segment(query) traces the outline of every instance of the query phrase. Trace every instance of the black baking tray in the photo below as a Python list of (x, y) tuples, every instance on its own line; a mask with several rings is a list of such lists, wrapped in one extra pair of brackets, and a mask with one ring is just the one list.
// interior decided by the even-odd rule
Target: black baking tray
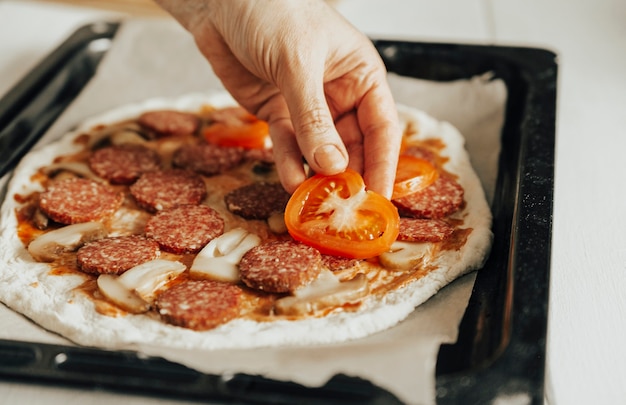
[[(543, 404), (551, 243), (557, 77), (557, 57), (552, 51), (534, 48), (373, 40), (389, 71), (406, 76), (438, 81), (465, 79), (488, 72), (506, 84), (508, 94), (496, 190), (492, 206), (494, 245), (487, 263), (478, 272), (468, 307), (461, 322), (458, 342), (440, 347), (436, 375), (437, 403), (442, 404), (481, 404), (507, 398), (524, 399), (527, 404)], [(160, 358), (145, 358), (131, 351), (108, 351), (91, 348), (0, 340), (0, 377), (6, 380), (113, 390), (145, 395), (167, 396), (183, 400), (234, 403), (295, 403), (392, 404), (401, 403), (392, 394), (362, 379), (338, 374), (321, 388), (307, 388), (291, 382), (276, 381), (250, 375), (208, 375)], [(120, 23), (104, 22), (81, 27), (28, 74), (0, 100), (0, 176), (8, 173), (80, 92), (96, 71), (98, 64), (114, 39)]]

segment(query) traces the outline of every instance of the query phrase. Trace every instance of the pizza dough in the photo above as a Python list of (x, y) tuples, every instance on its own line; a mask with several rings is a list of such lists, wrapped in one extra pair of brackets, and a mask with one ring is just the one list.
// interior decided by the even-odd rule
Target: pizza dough
[[(73, 273), (63, 274), (51, 272), (48, 263), (35, 261), (19, 238), (16, 211), (20, 204), (19, 197), (43, 190), (39, 184), (31, 180), (42, 166), (52, 165), (56, 156), (77, 153), (82, 146), (74, 142), (76, 136), (98, 125), (106, 125), (137, 117), (145, 112), (161, 109), (195, 112), (207, 104), (219, 108), (236, 104), (227, 93), (189, 95), (176, 99), (153, 99), (119, 108), (87, 121), (78, 129), (56, 142), (29, 152), (14, 171), (1, 211), (0, 224), (0, 262), (0, 300), (14, 310), (25, 315), (41, 326), (82, 345), (108, 348), (131, 347), (135, 344), (147, 344), (190, 349), (226, 349), (294, 345), (308, 345), (341, 342), (366, 336), (393, 326), (408, 316), (418, 306), (455, 279), (483, 265), (491, 245), (491, 214), (479, 181), (470, 164), (462, 135), (448, 123), (438, 121), (420, 111), (399, 106), (400, 118), (407, 129), (405, 136), (410, 139), (437, 139), (446, 147), (440, 152), (446, 159), (445, 170), (457, 176), (458, 183), (464, 190), (462, 210), (454, 214), (469, 232), (463, 244), (428, 258), (431, 269), (422, 277), (382, 296), (369, 295), (356, 311), (335, 311), (321, 317), (263, 322), (247, 319), (234, 319), (210, 330), (198, 331), (165, 323), (153, 313), (134, 315), (125, 313), (86, 294), (85, 284), (91, 282), (84, 277)], [(147, 218), (134, 212), (118, 212), (114, 215), (122, 217), (115, 222), (130, 229), (117, 229), (120, 233), (136, 231), (137, 224), (145, 225)], [(398, 242), (396, 254), (423, 257), (428, 243)], [(236, 219), (226, 220), (225, 227), (229, 229), (236, 227)], [(206, 202), (212, 204), (210, 195)], [(151, 125), (163, 125), (153, 121)]]

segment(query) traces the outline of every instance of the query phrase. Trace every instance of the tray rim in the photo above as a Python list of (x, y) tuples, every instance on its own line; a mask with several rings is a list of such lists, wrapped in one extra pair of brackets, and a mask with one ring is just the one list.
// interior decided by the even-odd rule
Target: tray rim
[[(536, 244), (517, 234), (513, 235), (505, 286), (509, 292), (519, 291), (519, 266), (526, 267), (526, 271), (538, 273), (545, 284), (525, 294), (534, 293), (541, 297), (542, 309), (533, 316), (532, 324), (540, 326), (539, 339), (532, 355), (540, 361), (529, 362), (538, 368), (530, 375), (515, 375), (516, 387), (505, 385), (503, 390), (484, 388), (503, 381), (502, 374), (512, 362), (519, 359), (519, 353), (511, 353), (528, 345), (527, 341), (519, 342), (517, 337), (528, 325), (511, 323), (501, 330), (498, 343), (490, 352), (465, 361), (465, 369), (451, 366), (449, 359), (467, 348), (467, 341), (473, 339), (463, 330), (469, 330), (466, 324), (484, 316), (485, 297), (475, 297), (481, 292), (475, 288), (462, 324), (458, 343), (442, 346), (438, 359), (437, 378), (437, 403), (456, 403), (461, 397), (467, 402), (479, 393), (476, 403), (490, 397), (512, 392), (524, 392), (536, 403), (542, 400), (545, 369), (545, 335), (547, 328), (547, 315), (551, 229), (556, 95), (556, 54), (545, 49), (535, 48), (443, 43), (427, 43), (373, 39), (374, 44), (378, 47), (393, 45), (420, 47), (425, 50), (477, 53), (486, 58), (516, 66), (519, 74), (532, 91), (526, 94), (523, 107), (537, 115), (538, 119), (521, 122), (520, 161), (524, 164), (524, 158), (538, 150), (534, 142), (539, 142), (544, 149), (537, 160), (541, 165), (538, 172), (518, 177), (512, 188), (515, 193), (515, 211), (508, 225), (513, 232), (530, 226), (540, 234), (545, 245), (541, 257), (536, 260), (528, 260), (528, 253)], [(7, 352), (3, 348), (18, 349), (17, 367), (0, 368), (2, 378), (17, 378), (32, 382), (106, 386), (112, 389), (136, 389), (100, 376), (89, 377), (50, 372), (49, 368), (58, 367), (57, 356), (76, 350), (86, 355), (108, 353), (104, 350), (29, 342), (0, 340), (0, 355)], [(114, 37), (121, 22), (100, 22), (81, 27), (30, 72), (0, 100), (0, 127), (11, 120), (16, 108), (6, 109), (7, 99), (15, 105), (28, 104), (28, 99), (33, 97), (33, 89), (41, 79), (63, 68), (63, 61), (97, 39)], [(221, 376), (210, 376), (194, 372), (188, 375), (195, 381), (202, 380), (218, 396), (242, 395), (231, 387), (242, 385), (250, 376), (237, 376), (241, 379), (236, 381), (229, 376), (227, 381)], [(519, 320), (519, 314), (527, 303), (524, 294), (508, 295), (510, 306), (499, 315)], [(548, 199), (542, 206), (541, 215), (533, 215), (540, 225), (526, 219), (534, 213), (528, 212), (531, 204), (522, 197), (537, 192), (539, 197)], [(137, 362), (133, 367), (146, 371), (155, 367), (170, 367), (162, 365), (160, 359), (133, 359), (133, 353), (124, 353), (125, 359)], [(545, 111), (533, 111), (533, 104), (538, 100), (546, 100), (551, 106)], [(348, 391), (358, 392), (363, 382), (343, 382)], [(539, 188), (533, 176), (543, 176), (543, 185)], [(477, 283), (485, 277), (481, 269), (477, 275)], [(465, 319), (474, 310), (473, 320)], [(188, 371), (174, 369), (183, 375)], [(281, 389), (279, 384), (271, 384), (276, 389)], [(196, 393), (206, 397), (206, 391)], [(194, 397), (191, 389), (187, 397)], [(547, 134), (548, 140), (541, 138)]]

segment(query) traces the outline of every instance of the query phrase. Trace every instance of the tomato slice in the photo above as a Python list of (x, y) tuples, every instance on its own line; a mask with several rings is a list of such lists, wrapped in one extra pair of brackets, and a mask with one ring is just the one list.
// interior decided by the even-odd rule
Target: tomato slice
[(396, 178), (393, 189), (392, 200), (397, 199), (424, 189), (433, 183), (438, 177), (438, 172), (435, 166), (428, 161), (420, 158), (408, 155), (400, 155), (396, 173)]
[(242, 147), (248, 149), (261, 149), (268, 148), (271, 144), (269, 133), (269, 127), (267, 123), (259, 119), (242, 108), (238, 107), (217, 110), (214, 114), (214, 122), (209, 126), (204, 129), (203, 134), (206, 140), (211, 143), (221, 146), (232, 147)]
[(366, 190), (362, 177), (355, 171), (349, 169), (342, 173), (330, 176), (316, 175), (303, 182), (292, 195), (285, 209), (285, 222), (290, 235), (295, 239), (318, 249), (321, 253), (358, 259), (375, 257), (389, 250), (392, 243), (396, 240), (399, 230), (399, 216), (396, 207), (382, 195)]

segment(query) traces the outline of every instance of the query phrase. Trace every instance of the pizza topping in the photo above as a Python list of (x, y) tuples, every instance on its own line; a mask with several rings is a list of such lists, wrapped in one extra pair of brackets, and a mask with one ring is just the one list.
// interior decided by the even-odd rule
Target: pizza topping
[(86, 163), (80, 162), (75, 162), (61, 162), (52, 164), (45, 167), (42, 171), (45, 174), (50, 177), (54, 177), (60, 172), (69, 172), (84, 178), (97, 181), (102, 181), (102, 179), (95, 174)]
[(123, 123), (108, 125), (92, 130), (89, 134), (87, 144), (87, 148), (92, 149), (107, 144), (119, 145), (125, 143), (144, 144), (147, 140), (140, 125), (133, 122), (123, 122)]
[(267, 219), (273, 214), (279, 212), (283, 213), (290, 196), (284, 189), (280, 183), (255, 182), (232, 191), (225, 196), (224, 200), (228, 209), (235, 214), (247, 219), (258, 219), (262, 220)]
[(63, 224), (69, 224), (96, 221), (109, 217), (121, 206), (124, 198), (123, 193), (118, 192), (107, 186), (91, 180), (79, 178), (73, 178), (54, 183), (39, 197), (39, 207), (50, 219)]
[(317, 277), (321, 270), (321, 255), (317, 250), (309, 246), (293, 241), (273, 241), (262, 244), (251, 249), (242, 257), (239, 265), (242, 281), (249, 287), (267, 292), (280, 293), (291, 292), (309, 283)]
[(274, 157), (273, 154), (273, 149), (246, 149), (244, 152), (244, 159), (251, 161), (255, 161), (258, 163), (253, 167), (253, 171), (258, 174), (264, 174), (271, 173), (273, 170)]
[(151, 212), (159, 211), (181, 205), (193, 205), (200, 204), (207, 195), (206, 186), (202, 177), (193, 172), (179, 169), (172, 169), (168, 170), (161, 170), (144, 173), (135, 183), (130, 186), (130, 193), (135, 199), (139, 206)]
[(400, 270), (404, 271), (408, 270), (412, 270), (427, 264), (426, 260), (432, 256), (434, 245), (430, 243), (416, 243), (397, 241), (392, 244), (390, 251), (384, 253), (379, 256), (380, 263), (386, 268), (393, 270)]
[(464, 191), (461, 185), (452, 178), (448, 176), (439, 176), (437, 180), (430, 186), (422, 190), (404, 197), (393, 200), (399, 211), (402, 216), (417, 218), (427, 218), (436, 219), (448, 216), (459, 210), (463, 203)]
[(434, 166), (437, 166), (439, 159), (437, 153), (430, 148), (423, 145), (417, 145), (414, 144), (410, 145), (404, 145), (404, 149), (402, 151), (402, 155), (415, 157), (428, 162)]
[(28, 251), (35, 260), (42, 262), (49, 262), (58, 258), (61, 253), (74, 251), (84, 244), (107, 236), (107, 231), (103, 224), (99, 222), (87, 222), (65, 226), (55, 230), (42, 234), (31, 242), (28, 246)]
[(284, 215), (284, 211), (279, 211), (281, 212), (276, 212), (270, 215), (267, 219), (267, 223), (270, 231), (275, 234), (282, 234), (287, 233), (287, 228), (285, 222)]
[(158, 134), (164, 136), (174, 136), (193, 135), (197, 130), (200, 124), (200, 120), (195, 114), (172, 110), (159, 110), (142, 113), (139, 117), (138, 121), (140, 125), (154, 131)]
[(284, 297), (276, 300), (274, 308), (277, 315), (302, 315), (311, 314), (324, 309), (339, 307), (348, 303), (354, 302), (364, 297), (369, 292), (369, 287), (367, 279), (363, 273), (357, 274), (353, 279), (341, 282), (332, 272), (326, 270), (321, 272), (318, 278), (309, 284), (293, 292), (293, 296)]
[(101, 239), (86, 244), (77, 251), (76, 257), (79, 268), (84, 272), (94, 274), (120, 274), (137, 265), (157, 258), (160, 253), (159, 244), (155, 241), (136, 235)]
[(228, 170), (240, 164), (244, 158), (244, 150), (240, 148), (230, 147), (223, 147), (203, 142), (192, 144), (186, 144), (182, 146), (174, 152), (172, 164), (176, 167), (186, 169), (208, 176), (212, 176)]
[(156, 305), (159, 313), (164, 321), (171, 324), (195, 330), (206, 330), (214, 328), (231, 320), (238, 316), (242, 292), (241, 288), (233, 284), (210, 280), (189, 280), (176, 285), (157, 296)]
[(103, 274), (98, 277), (97, 282), (100, 292), (106, 297), (121, 308), (131, 313), (140, 313), (148, 311), (157, 291), (184, 271), (186, 267), (181, 262), (158, 259), (156, 259), (138, 265), (133, 267), (120, 276), (116, 276), (109, 274)]
[(353, 258), (370, 258), (387, 251), (397, 236), (399, 219), (397, 209), (384, 197), (371, 191), (366, 191), (363, 180), (359, 174), (351, 170), (332, 176), (315, 175), (300, 185), (289, 200), (285, 212), (286, 227), (293, 238), (316, 248), (322, 253)]
[(123, 284), (119, 283), (116, 276), (104, 274), (98, 277), (97, 282), (98, 288), (102, 295), (119, 307), (128, 312), (134, 314), (144, 313), (150, 310), (150, 304), (139, 296), (134, 290), (126, 288)]
[(96, 150), (91, 156), (89, 160), (89, 164), (94, 173), (114, 184), (130, 184), (136, 181), (142, 173), (160, 169), (160, 157), (156, 152), (144, 146), (138, 145), (127, 144), (125, 145), (107, 147)]
[(158, 213), (148, 220), (145, 229), (146, 236), (157, 241), (163, 250), (177, 254), (186, 253), (197, 253), (210, 241), (223, 233), (224, 229), (224, 221), (217, 211), (205, 205), (183, 205), (158, 212)]
[(436, 219), (400, 218), (399, 234), (397, 240), (412, 242), (440, 242), (450, 237), (454, 231), (454, 228), (446, 222), (442, 220)]
[(48, 229), (50, 225), (50, 219), (43, 213), (39, 207), (36, 207), (32, 215), (32, 220), (33, 224), (37, 229), (42, 230)]
[(325, 267), (332, 271), (338, 271), (352, 268), (358, 265), (360, 260), (343, 257), (339, 256), (328, 255), (322, 254), (322, 261)]
[(254, 234), (250, 233), (242, 228), (235, 228), (212, 240), (197, 254), (190, 268), (190, 275), (194, 277), (209, 278), (224, 281), (235, 282), (239, 281), (240, 277), (238, 265), (242, 257), (247, 251), (261, 243), (261, 238)]
[(394, 182), (392, 199), (397, 199), (422, 190), (431, 185), (437, 179), (438, 175), (437, 170), (433, 164), (426, 160), (409, 155), (399, 155), (395, 184)]
[(213, 123), (203, 130), (203, 137), (210, 143), (221, 146), (232, 147), (242, 147), (248, 149), (268, 149), (272, 146), (269, 134), (269, 128), (268, 124), (251, 114), (241, 107), (231, 107), (214, 111), (212, 115)]

